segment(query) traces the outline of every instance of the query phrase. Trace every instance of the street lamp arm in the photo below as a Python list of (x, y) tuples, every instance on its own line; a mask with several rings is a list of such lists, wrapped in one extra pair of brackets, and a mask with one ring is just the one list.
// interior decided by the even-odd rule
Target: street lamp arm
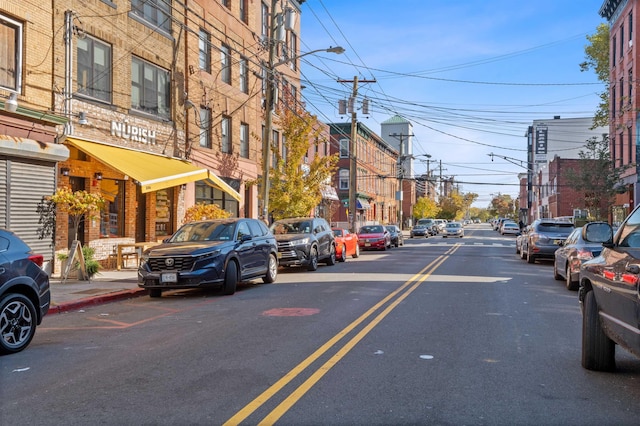
[(272, 67), (274, 68), (298, 59), (305, 56), (316, 53), (320, 52), (324, 52), (340, 54), (344, 53), (345, 49), (340, 46), (331, 47), (324, 49), (318, 49), (307, 52), (281, 61), (276, 63)]

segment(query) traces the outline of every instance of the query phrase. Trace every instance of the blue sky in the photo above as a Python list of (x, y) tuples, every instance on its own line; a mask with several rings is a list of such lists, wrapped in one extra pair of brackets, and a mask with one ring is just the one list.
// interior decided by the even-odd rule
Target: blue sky
[[(337, 79), (373, 79), (377, 82), (359, 85), (359, 101), (366, 97), (370, 100), (370, 113), (367, 117), (358, 111), (358, 120), (380, 135), (380, 124), (397, 113), (413, 123), (414, 154), (428, 154), (438, 163), (431, 163), (432, 170), (442, 162), (442, 176), (454, 176), (463, 191), (480, 195), (474, 206), (487, 207), (494, 193), (518, 195), (518, 173), (526, 172), (526, 140), (524, 136), (528, 126), (536, 119), (592, 117), (598, 105), (598, 93), (604, 89), (593, 72), (580, 72), (579, 64), (585, 60), (584, 48), (588, 43), (586, 36), (595, 33), (597, 26), (605, 21), (598, 14), (603, 0), (540, 0), (526, 2), (509, 0), (463, 0), (455, 1), (411, 0), (399, 2), (376, 0), (307, 0), (302, 6), (300, 43), (301, 53), (337, 45), (347, 49), (343, 55), (324, 53), (310, 55), (301, 59), (303, 94), (308, 109), (324, 122), (349, 122), (350, 115), (339, 116), (337, 107), (339, 100), (351, 96), (352, 83), (338, 83)], [(426, 163), (416, 165), (417, 173), (426, 172)], [(490, 153), (496, 154), (492, 163)]]

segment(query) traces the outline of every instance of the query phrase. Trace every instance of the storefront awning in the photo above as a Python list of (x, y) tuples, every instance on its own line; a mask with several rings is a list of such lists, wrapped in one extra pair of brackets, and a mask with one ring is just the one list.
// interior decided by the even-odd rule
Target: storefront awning
[(357, 199), (356, 201), (356, 205), (357, 209), (370, 209), (371, 207), (371, 206), (368, 201), (367, 201), (363, 199)]
[(64, 161), (69, 158), (69, 151), (67, 147), (61, 144), (42, 142), (31, 139), (4, 135), (0, 135), (0, 155), (7, 155), (19, 157), (36, 159), (55, 162)]
[(233, 197), (236, 201), (240, 202), (241, 198), (240, 194), (232, 188), (232, 187), (219, 177), (213, 173), (209, 171), (209, 175), (205, 182), (205, 183), (212, 187), (220, 190), (228, 194)]
[(333, 186), (328, 185), (324, 185), (319, 189), (321, 190), (322, 198), (326, 200), (340, 201), (339, 200), (336, 190)]
[[(137, 181), (141, 188), (142, 194), (201, 180), (209, 180), (213, 175), (217, 179), (221, 179), (205, 168), (198, 167), (187, 161), (155, 154), (86, 140), (67, 137), (64, 142), (90, 155), (97, 160)], [(231, 195), (239, 200), (239, 194), (227, 185), (227, 188), (219, 188), (226, 192), (232, 191)]]

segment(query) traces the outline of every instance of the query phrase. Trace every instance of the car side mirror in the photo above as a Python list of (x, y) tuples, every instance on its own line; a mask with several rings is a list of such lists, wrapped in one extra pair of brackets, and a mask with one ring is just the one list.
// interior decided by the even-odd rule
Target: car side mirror
[(248, 234), (245, 234), (241, 236), (240, 241), (243, 242), (249, 241), (253, 239), (252, 235)]

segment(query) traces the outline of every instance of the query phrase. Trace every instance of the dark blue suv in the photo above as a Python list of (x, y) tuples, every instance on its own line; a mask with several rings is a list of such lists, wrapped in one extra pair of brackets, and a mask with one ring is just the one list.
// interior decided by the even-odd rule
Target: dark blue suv
[(42, 269), (44, 259), (42, 255), (33, 253), (29, 246), (14, 233), (0, 228), (0, 354), (9, 354), (18, 352), (26, 348), (34, 337), (36, 326), (41, 324), (43, 318), (49, 310), (50, 298), (49, 276)]

